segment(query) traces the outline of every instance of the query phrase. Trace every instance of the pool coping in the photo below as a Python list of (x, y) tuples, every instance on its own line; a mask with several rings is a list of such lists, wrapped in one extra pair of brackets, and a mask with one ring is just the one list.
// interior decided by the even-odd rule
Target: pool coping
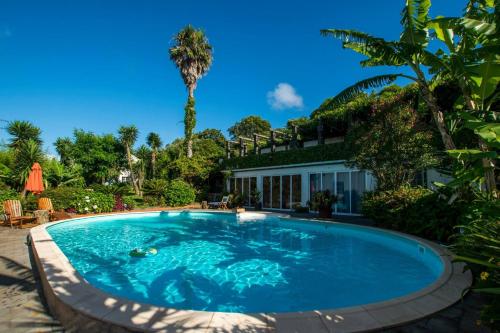
[[(345, 308), (283, 313), (232, 313), (173, 309), (141, 303), (109, 294), (91, 285), (77, 272), (46, 230), (51, 225), (90, 218), (87, 216), (44, 224), (31, 229), (30, 234), (34, 258), (39, 270), (43, 288), (49, 308), (64, 325), (68, 325), (82, 329), (91, 325), (93, 331), (113, 327), (113, 332), (223, 332), (243, 331), (262, 332), (366, 332), (399, 326), (427, 317), (452, 305), (461, 299), (466, 289), (470, 287), (472, 280), (471, 271), (464, 271), (464, 264), (452, 262), (453, 255), (449, 250), (430, 241), (394, 231), (365, 226), (355, 226), (394, 234), (423, 244), (431, 248), (440, 258), (444, 266), (443, 273), (434, 283), (414, 293), (386, 301)], [(168, 210), (168, 212), (187, 212), (233, 213), (229, 211), (199, 210), (182, 210)], [(94, 215), (93, 217), (120, 215), (161, 213), (159, 211)], [(293, 220), (345, 225), (339, 222), (294, 218)], [(270, 212), (250, 212), (280, 217), (286, 220), (290, 215)]]

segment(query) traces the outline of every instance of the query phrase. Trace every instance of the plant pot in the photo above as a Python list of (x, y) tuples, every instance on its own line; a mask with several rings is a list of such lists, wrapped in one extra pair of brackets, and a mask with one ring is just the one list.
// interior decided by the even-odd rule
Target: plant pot
[(331, 207), (320, 208), (319, 211), (319, 217), (322, 218), (331, 218), (332, 216), (332, 211)]

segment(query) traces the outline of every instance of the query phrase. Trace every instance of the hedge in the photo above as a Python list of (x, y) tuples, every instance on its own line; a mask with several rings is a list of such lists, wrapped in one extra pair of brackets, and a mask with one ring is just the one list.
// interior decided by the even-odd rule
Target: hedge
[(403, 187), (397, 190), (385, 191), (365, 194), (362, 203), (362, 212), (365, 216), (374, 220), (378, 226), (416, 235), (425, 238), (444, 242), (448, 242), (450, 238), (455, 232), (454, 228), (465, 207), (464, 202), (456, 202), (450, 205), (444, 198), (441, 198), (439, 193), (420, 187)]
[(333, 144), (327, 144), (304, 148), (257, 155), (252, 154), (242, 157), (235, 157), (225, 160), (223, 165), (225, 169), (239, 169), (263, 167), (294, 164), (348, 159), (350, 156), (350, 152), (346, 149), (344, 143), (335, 143)]

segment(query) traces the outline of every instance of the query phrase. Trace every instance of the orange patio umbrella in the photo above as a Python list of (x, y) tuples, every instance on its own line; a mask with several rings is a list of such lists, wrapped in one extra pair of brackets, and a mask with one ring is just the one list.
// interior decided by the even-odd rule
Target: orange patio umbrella
[(42, 176), (42, 169), (39, 163), (34, 163), (34, 164), (31, 169), (28, 179), (25, 186), (25, 190), (31, 192), (35, 194), (39, 194), (44, 191), (43, 181)]

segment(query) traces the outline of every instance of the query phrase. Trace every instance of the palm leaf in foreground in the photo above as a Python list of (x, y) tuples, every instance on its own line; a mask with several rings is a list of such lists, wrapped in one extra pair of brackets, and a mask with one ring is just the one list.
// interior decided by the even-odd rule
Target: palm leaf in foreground
[(347, 88), (343, 90), (338, 94), (323, 104), (319, 109), (332, 109), (340, 105), (349, 101), (362, 92), (367, 89), (372, 88), (376, 88), (384, 86), (393, 82), (399, 77), (403, 77), (403, 74), (389, 74), (385, 75), (381, 75), (362, 80)]

